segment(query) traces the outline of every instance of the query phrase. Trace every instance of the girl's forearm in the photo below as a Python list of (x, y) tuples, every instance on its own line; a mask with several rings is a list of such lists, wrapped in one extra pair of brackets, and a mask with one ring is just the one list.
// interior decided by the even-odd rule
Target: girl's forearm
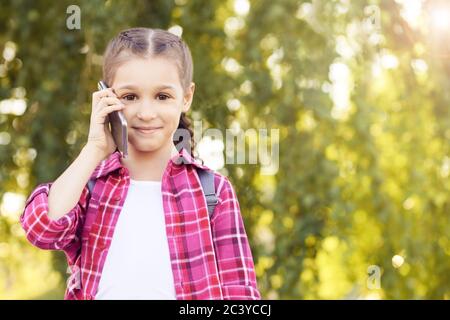
[(83, 190), (93, 172), (98, 164), (105, 158), (100, 154), (96, 148), (86, 143), (78, 156), (72, 163), (52, 184), (49, 192), (48, 201), (49, 210), (48, 211), (48, 215), (51, 219), (56, 220), (60, 218), (70, 211), (76, 205), (79, 200)]

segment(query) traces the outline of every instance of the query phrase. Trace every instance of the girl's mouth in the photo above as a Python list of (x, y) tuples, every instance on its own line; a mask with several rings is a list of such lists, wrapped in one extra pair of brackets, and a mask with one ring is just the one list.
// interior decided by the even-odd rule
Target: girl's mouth
[(151, 127), (147, 128), (141, 127), (135, 127), (132, 129), (135, 129), (138, 133), (148, 135), (146, 134), (151, 134), (157, 131), (163, 127)]

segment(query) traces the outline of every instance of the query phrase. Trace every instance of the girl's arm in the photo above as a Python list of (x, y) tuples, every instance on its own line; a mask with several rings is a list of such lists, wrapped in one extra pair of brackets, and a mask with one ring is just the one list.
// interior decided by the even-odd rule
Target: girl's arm
[(91, 175), (98, 164), (115, 150), (116, 146), (105, 117), (110, 113), (123, 109), (124, 105), (117, 97), (111, 88), (93, 92), (92, 99), (92, 107), (88, 141), (76, 159), (54, 183), (40, 184), (32, 193), (26, 203), (24, 211), (20, 218), (21, 223), (26, 232), (28, 240), (35, 245), (44, 249), (64, 249), (70, 244), (76, 243), (78, 239), (76, 233), (78, 226), (82, 225), (85, 217), (86, 203), (88, 192), (86, 185)]
[(79, 155), (75, 160), (52, 185), (50, 191), (48, 199), (49, 209), (48, 215), (52, 220), (57, 220), (67, 213), (70, 209), (74, 207), (80, 198), (81, 194), (89, 179), (92, 173), (95, 169), (102, 159), (95, 147), (91, 147), (88, 143), (83, 148)]
[(224, 299), (229, 300), (243, 299), (248, 300), (259, 300), (261, 297), (257, 285), (253, 259), (251, 251), (240, 211), (239, 203), (233, 188), (227, 177), (222, 177), (223, 180), (219, 183), (219, 203), (215, 208), (211, 222), (213, 240), (214, 244)]
[(55, 182), (40, 184), (32, 193), (26, 202), (24, 211), (20, 218), (20, 222), (26, 233), (27, 239), (34, 245), (43, 249), (59, 250), (64, 248), (76, 239), (76, 230), (80, 224), (84, 219), (86, 202), (88, 193), (86, 185), (92, 173), (102, 158), (94, 148), (87, 144), (82, 150), (76, 159)]

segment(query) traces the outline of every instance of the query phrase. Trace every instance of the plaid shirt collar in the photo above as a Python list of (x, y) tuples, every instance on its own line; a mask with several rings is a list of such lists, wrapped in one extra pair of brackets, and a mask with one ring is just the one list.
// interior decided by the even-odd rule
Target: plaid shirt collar
[[(120, 160), (121, 158), (120, 151), (116, 150), (109, 157), (102, 161), (96, 168), (90, 177), (95, 179), (107, 175), (115, 170), (125, 168)], [(185, 148), (181, 148), (176, 155), (175, 155), (169, 160), (168, 164), (172, 164), (176, 166), (180, 166), (182, 164), (190, 164), (203, 169), (207, 169), (207, 167), (200, 163), (200, 160), (194, 158)]]

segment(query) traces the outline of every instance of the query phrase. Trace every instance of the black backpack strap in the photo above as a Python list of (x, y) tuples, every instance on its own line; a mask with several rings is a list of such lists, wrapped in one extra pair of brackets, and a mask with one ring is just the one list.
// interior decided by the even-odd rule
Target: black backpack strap
[(214, 172), (207, 170), (197, 168), (197, 172), (199, 176), (203, 191), (203, 192), (205, 196), (208, 208), (209, 217), (211, 218), (215, 208), (218, 202), (218, 199), (215, 192), (214, 177)]
[(95, 180), (94, 179), (90, 179), (88, 182), (88, 189), (90, 194), (92, 194), (93, 189), (95, 184)]
[(90, 179), (88, 182), (87, 186), (88, 188), (89, 193), (89, 197), (87, 201), (86, 208), (90, 207), (89, 206), (89, 203), (93, 193), (94, 185), (95, 187), (95, 181), (96, 183), (95, 179)]

